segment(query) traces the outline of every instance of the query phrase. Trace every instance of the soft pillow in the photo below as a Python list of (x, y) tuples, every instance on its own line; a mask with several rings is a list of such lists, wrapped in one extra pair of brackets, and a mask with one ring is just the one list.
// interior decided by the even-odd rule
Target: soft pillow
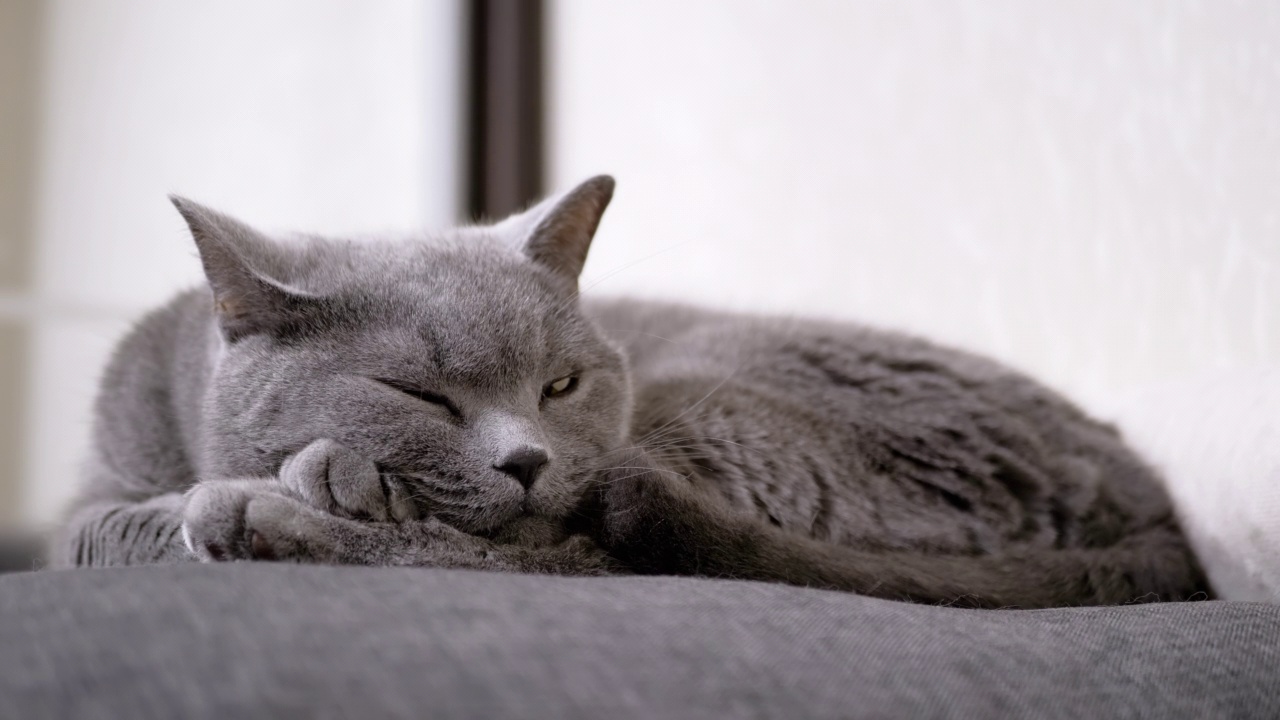
[(1116, 399), (1110, 413), (1135, 447), (1163, 473), (1183, 524), (1220, 598), (1280, 603), (1280, 368), (1214, 374), (1143, 389)]

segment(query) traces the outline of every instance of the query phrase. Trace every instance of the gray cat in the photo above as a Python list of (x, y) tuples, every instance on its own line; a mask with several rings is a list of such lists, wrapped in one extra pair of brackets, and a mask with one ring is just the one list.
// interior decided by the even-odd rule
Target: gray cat
[(145, 319), (122, 343), (107, 371), (97, 409), (91, 470), (59, 546), (63, 563), (81, 565), (256, 559), (387, 565), (423, 565), (588, 575), (627, 572), (691, 574), (787, 582), (915, 601), (1026, 607), (1180, 599), (1207, 593), (1207, 585), (1156, 476), (1107, 427), (1027, 378), (986, 360), (905, 336), (843, 324), (745, 316), (633, 301), (578, 302), (577, 280), (596, 228), (613, 192), (613, 180), (602, 176), (496, 225), (454, 229), (437, 237), (373, 242), (310, 238), (270, 239), (232, 218), (175, 197), (199, 248), (209, 287), (186, 293)]

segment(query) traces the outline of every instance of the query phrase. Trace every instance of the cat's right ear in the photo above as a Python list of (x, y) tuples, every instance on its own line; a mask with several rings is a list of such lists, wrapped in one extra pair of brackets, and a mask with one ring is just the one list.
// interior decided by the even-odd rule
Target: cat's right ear
[(255, 334), (279, 334), (294, 328), (304, 321), (316, 300), (313, 296), (288, 287), (253, 266), (256, 259), (259, 264), (274, 243), (245, 223), (179, 196), (171, 195), (170, 199), (187, 224), (198, 249), (205, 274), (214, 295), (214, 312), (224, 338), (230, 343)]
[(508, 218), (493, 228), (500, 234), (511, 234), (519, 238), (525, 255), (535, 262), (552, 271), (575, 289), (595, 233), (614, 192), (615, 182), (611, 176), (601, 175), (589, 179), (561, 196), (549, 198), (522, 213)]

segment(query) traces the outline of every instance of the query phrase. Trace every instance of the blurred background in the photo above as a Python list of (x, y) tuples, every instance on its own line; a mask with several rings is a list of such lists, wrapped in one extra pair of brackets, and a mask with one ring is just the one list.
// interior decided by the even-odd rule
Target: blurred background
[(913, 331), (986, 353), (1030, 371), (1103, 414), (1114, 397), (1141, 386), (1202, 373), (1280, 364), (1280, 4), (1266, 0), (1024, 3), (1018, 0), (945, 0), (904, 4), (871, 0), (602, 2), (590, 0), (226, 0), (0, 0), (0, 528), (37, 529), (53, 521), (78, 480), (98, 375), (113, 344), (140, 314), (200, 279), (198, 260), (166, 193), (179, 192), (267, 228), (339, 232), (431, 228), (503, 213), (602, 171), (620, 182), (586, 269), (587, 292), (676, 298), (724, 307), (846, 318)]

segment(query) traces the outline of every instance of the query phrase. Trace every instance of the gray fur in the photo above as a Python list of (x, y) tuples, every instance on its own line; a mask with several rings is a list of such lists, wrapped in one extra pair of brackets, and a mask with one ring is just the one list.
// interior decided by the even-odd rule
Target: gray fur
[[(114, 564), (180, 560), (267, 559), (338, 563), (440, 565), (555, 573), (661, 572), (775, 580), (927, 602), (1032, 606), (1185, 598), (1208, 590), (1155, 475), (1127, 449), (1117, 433), (1027, 378), (987, 360), (904, 336), (845, 324), (744, 316), (636, 301), (578, 302), (577, 277), (614, 184), (603, 176), (494, 226), (458, 228), (435, 237), (363, 242), (316, 238), (273, 240), (224, 215), (176, 198), (197, 243), (210, 282), (144, 319), (118, 350), (104, 379), (89, 475), (60, 549), (66, 564)], [(546, 392), (560, 378), (574, 378), (560, 395)]]

